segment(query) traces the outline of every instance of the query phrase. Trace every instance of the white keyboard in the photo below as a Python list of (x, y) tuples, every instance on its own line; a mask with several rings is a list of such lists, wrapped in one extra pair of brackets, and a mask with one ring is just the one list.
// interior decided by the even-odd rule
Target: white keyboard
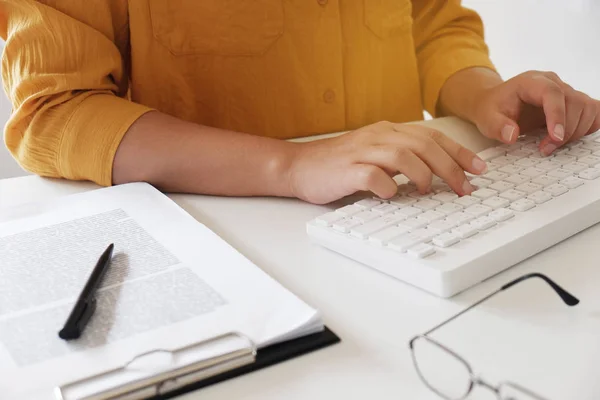
[(513, 145), (502, 145), (484, 150), (479, 155), (488, 163), (488, 172), (481, 176), (469, 176), (470, 181), (478, 189), (469, 196), (459, 197), (444, 183), (436, 177), (430, 194), (420, 195), (413, 183), (399, 184), (398, 195), (391, 199), (366, 198), (318, 217), (307, 223), (307, 232), (312, 241), (391, 276), (442, 297), (449, 297), (555, 244), (600, 221), (600, 131), (573, 143), (567, 144), (548, 157), (541, 156), (537, 146), (541, 136), (523, 136)]

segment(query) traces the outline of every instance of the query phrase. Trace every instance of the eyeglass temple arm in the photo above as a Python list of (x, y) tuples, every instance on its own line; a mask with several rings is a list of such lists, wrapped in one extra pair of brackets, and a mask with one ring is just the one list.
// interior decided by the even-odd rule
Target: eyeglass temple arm
[(553, 288), (556, 293), (563, 301), (567, 306), (574, 306), (578, 304), (579, 300), (545, 275), (538, 273), (532, 273), (521, 276), (504, 285), (499, 289), (486, 296), (473, 304), (424, 333), (424, 335), (428, 335), (457, 318), (471, 309), (484, 302), (500, 292), (509, 288), (516, 284), (535, 277), (540, 278)]

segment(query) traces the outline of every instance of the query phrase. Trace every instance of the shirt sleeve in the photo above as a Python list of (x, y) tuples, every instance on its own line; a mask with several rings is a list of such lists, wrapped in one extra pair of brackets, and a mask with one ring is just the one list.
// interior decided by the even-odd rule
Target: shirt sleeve
[[(127, 100), (128, 76), (123, 51), (128, 46), (126, 9), (114, 2), (97, 1), (77, 1), (55, 2), (67, 10), (61, 9), (33, 0), (1, 0), (0, 5), (0, 34), (6, 43), (2, 59), (2, 77), (4, 90), (12, 104), (13, 110), (4, 132), (6, 146), (17, 161), (24, 169), (41, 176), (91, 181), (104, 186), (112, 185), (112, 165), (114, 156), (121, 140), (133, 122), (150, 109)], [(48, 4), (54, 0), (43, 0)]]
[(489, 56), (489, 51), (484, 39), (484, 30), (481, 18), (475, 11), (462, 6), (460, 0), (413, 0), (413, 30), (419, 70), (424, 109), (434, 117), (439, 117), (437, 108), (440, 92), (447, 79), (460, 70), (472, 67), (485, 67), (496, 70)]

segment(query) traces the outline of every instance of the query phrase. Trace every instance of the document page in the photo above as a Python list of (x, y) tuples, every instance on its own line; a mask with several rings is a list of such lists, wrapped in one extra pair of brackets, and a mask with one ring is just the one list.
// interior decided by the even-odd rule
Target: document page
[[(53, 399), (53, 388), (123, 365), (141, 353), (159, 349), (175, 349), (230, 332), (242, 332), (259, 347), (286, 338), (323, 329), (318, 312), (281, 286), (206, 227), (195, 220), (166, 196), (147, 184), (129, 184), (63, 197), (30, 216), (20, 208), (19, 218), (0, 223), (0, 391), (7, 398)], [(81, 338), (68, 342), (57, 336), (100, 255), (112, 242), (115, 246), (111, 263), (97, 294), (97, 307)]]

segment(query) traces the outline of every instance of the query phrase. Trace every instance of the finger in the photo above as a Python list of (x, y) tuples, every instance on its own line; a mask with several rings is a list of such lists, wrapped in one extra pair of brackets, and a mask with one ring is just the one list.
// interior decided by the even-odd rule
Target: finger
[(508, 144), (511, 144), (515, 142), (520, 134), (520, 130), (518, 124), (513, 120), (507, 116), (499, 112), (491, 112), (484, 122), (480, 124), (479, 128), (484, 136), (501, 141)]
[(345, 177), (346, 181), (344, 186), (350, 186), (354, 192), (359, 191), (370, 191), (379, 197), (385, 199), (393, 197), (397, 192), (397, 183), (379, 167), (371, 164), (353, 164), (347, 169)]
[(577, 93), (573, 91), (566, 96), (566, 115), (565, 134), (563, 142), (565, 143), (570, 140), (577, 130), (583, 114), (585, 106), (585, 102), (583, 98)]
[(433, 173), (443, 179), (457, 194), (462, 195), (470, 194), (474, 189), (467, 179), (463, 168), (429, 135), (422, 135), (416, 135), (408, 136), (409, 146), (417, 156), (427, 164)]
[(582, 137), (589, 133), (594, 122), (597, 116), (597, 106), (593, 100), (589, 99), (583, 107), (583, 110), (579, 118), (578, 124), (575, 129), (569, 140), (577, 140)]
[(437, 131), (431, 131), (427, 134), (437, 143), (441, 146), (443, 150), (461, 166), (463, 170), (478, 175), (487, 172), (487, 164), (473, 152), (461, 145), (442, 133)]
[(358, 162), (367, 164), (371, 164), (388, 171), (392, 170), (406, 175), (409, 179), (415, 183), (419, 192), (424, 193), (429, 192), (431, 187), (433, 174), (428, 166), (408, 148), (398, 146), (389, 144), (375, 146), (368, 148), (358, 158)]
[(550, 79), (542, 75), (535, 75), (518, 86), (517, 93), (520, 99), (525, 102), (534, 105), (542, 107), (546, 118), (546, 123), (549, 135), (557, 142), (563, 142), (565, 135), (566, 111), (565, 96), (562, 90), (558, 84)]

